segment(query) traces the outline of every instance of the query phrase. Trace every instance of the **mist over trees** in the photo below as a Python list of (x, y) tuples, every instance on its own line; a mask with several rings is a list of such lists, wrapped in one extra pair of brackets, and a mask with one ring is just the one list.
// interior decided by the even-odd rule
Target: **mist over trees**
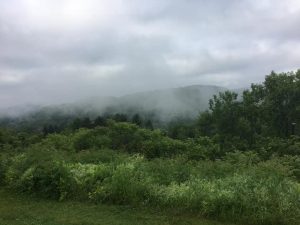
[[(300, 113), (300, 71), (292, 72), (277, 73), (273, 71), (266, 77), (264, 82), (260, 84), (252, 84), (250, 89), (246, 89), (240, 94), (230, 90), (224, 90), (212, 95), (213, 92), (222, 89), (218, 88), (214, 89), (207, 86), (194, 86), (163, 92), (159, 90), (159, 94), (151, 93), (149, 99), (145, 93), (122, 97), (123, 104), (129, 104), (128, 109), (123, 105), (116, 105), (108, 108), (100, 114), (92, 108), (90, 112), (79, 107), (75, 110), (62, 108), (46, 108), (27, 115), (23, 117), (2, 118), (0, 122), (3, 127), (12, 128), (17, 130), (48, 134), (61, 132), (66, 129), (75, 130), (82, 128), (86, 128), (90, 129), (99, 126), (107, 126), (107, 120), (111, 119), (117, 122), (130, 122), (139, 126), (150, 129), (159, 128), (163, 129), (166, 134), (172, 138), (183, 140), (200, 136), (205, 136), (211, 138), (219, 144), (221, 149), (228, 151), (236, 149), (241, 150), (255, 149), (263, 142), (267, 141), (266, 138), (275, 138), (284, 139), (292, 136), (299, 135)], [(190, 105), (197, 103), (204, 105), (203, 101), (198, 99), (207, 99), (209, 95), (213, 97), (208, 101), (208, 109), (202, 112), (196, 111), (197, 107), (191, 107), (195, 111), (192, 115), (188, 113), (173, 117), (172, 112), (176, 114), (176, 111), (164, 111), (166, 107), (160, 111), (155, 112), (151, 109), (151, 105), (147, 105), (148, 109), (141, 107), (141, 102), (152, 102), (153, 107), (157, 107), (160, 103), (153, 103), (156, 96), (162, 102), (167, 102), (166, 97), (170, 97), (170, 107), (174, 102), (172, 95), (181, 99), (180, 104), (180, 109), (184, 108), (183, 104)], [(204, 97), (191, 96), (203, 93), (204, 91), (208, 91)], [(163, 121), (167, 114), (160, 116), (165, 112), (169, 112), (169, 120)], [(194, 116), (195, 112), (198, 112), (198, 117)], [(184, 101), (190, 99), (189, 104)], [(132, 105), (136, 102), (137, 106)], [(202, 105), (200, 108), (205, 109)]]

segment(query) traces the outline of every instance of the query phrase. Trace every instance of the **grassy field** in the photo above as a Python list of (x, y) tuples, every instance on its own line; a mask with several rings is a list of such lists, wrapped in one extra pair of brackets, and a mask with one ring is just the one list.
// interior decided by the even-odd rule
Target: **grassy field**
[(207, 220), (193, 216), (187, 215), (178, 215), (174, 213), (166, 212), (157, 212), (152, 210), (140, 209), (134, 209), (126, 207), (107, 205), (97, 205), (79, 202), (59, 202), (48, 200), (43, 200), (26, 196), (22, 196), (14, 194), (4, 189), (0, 189), (0, 224), (3, 225), (109, 225), (132, 225), (136, 224), (149, 225), (208, 225), (224, 225), (225, 223)]

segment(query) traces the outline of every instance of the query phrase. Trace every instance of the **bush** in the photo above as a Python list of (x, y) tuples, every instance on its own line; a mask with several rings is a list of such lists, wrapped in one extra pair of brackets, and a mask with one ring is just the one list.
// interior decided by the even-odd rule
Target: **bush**
[(69, 171), (64, 165), (62, 161), (58, 159), (54, 153), (44, 150), (31, 149), (27, 154), (21, 154), (17, 156), (12, 159), (12, 163), (8, 170), (7, 169), (6, 178), (7, 184), (12, 188), (19, 191), (23, 192), (27, 192), (32, 194), (36, 194), (46, 198), (63, 199), (74, 193), (73, 189), (73, 185), (74, 181), (70, 175)]
[(300, 153), (300, 137), (296, 136), (293, 136), (287, 139), (285, 139), (277, 137), (263, 137), (259, 136), (257, 143), (258, 142), (254, 148), (260, 155), (263, 159), (268, 159), (270, 158), (274, 155), (281, 156), (287, 155), (298, 156)]
[(96, 189), (91, 193), (90, 198), (97, 202), (108, 202), (120, 204), (142, 204), (147, 202), (148, 200), (149, 185), (147, 181), (147, 177), (143, 176), (139, 170), (138, 166), (142, 159), (143, 158), (138, 157), (134, 158), (131, 158), (131, 161), (118, 165), (113, 172), (112, 176), (105, 179), (102, 183), (98, 183)]
[(42, 141), (41, 145), (44, 147), (47, 147), (48, 149), (52, 149), (55, 151), (59, 150), (60, 151), (72, 151), (72, 142), (71, 138), (67, 135), (59, 134), (50, 134)]
[(224, 158), (225, 160), (234, 165), (241, 166), (241, 167), (254, 165), (261, 161), (257, 153), (250, 151), (244, 152), (234, 151), (236, 152), (231, 152), (226, 154)]
[(182, 141), (176, 140), (171, 139), (167, 137), (160, 137), (162, 138), (153, 139), (145, 141), (141, 149), (141, 153), (145, 155), (145, 157), (149, 158), (149, 159), (153, 158), (162, 157), (169, 157), (187, 152), (188, 146), (184, 143)]
[(76, 192), (73, 190), (74, 186), (74, 181), (66, 167), (62, 163), (58, 162), (49, 162), (46, 164), (33, 166), (29, 168), (22, 174), (21, 178), (17, 181), (18, 187), (21, 191), (27, 192), (39, 195), (43, 197), (57, 199), (62, 200), (70, 196)]
[(187, 154), (190, 160), (200, 160), (207, 159), (214, 160), (219, 159), (223, 157), (225, 153), (220, 149), (220, 145), (216, 143), (217, 142), (213, 139), (208, 137), (200, 137), (193, 139), (189, 139), (187, 142), (189, 146), (189, 148)]
[(74, 164), (71, 164), (67, 165), (71, 175), (75, 181), (76, 188), (77, 192), (77, 198), (81, 198), (87, 200), (85, 199), (91, 198), (91, 194), (96, 188), (99, 185), (108, 177), (112, 176), (113, 169), (111, 165), (109, 164), (97, 164), (99, 165), (91, 164), (85, 164), (78, 163)]
[(165, 185), (169, 185), (173, 182), (177, 183), (181, 183), (186, 181), (190, 178), (192, 171), (193, 167), (191, 163), (187, 162), (187, 160), (183, 157), (176, 157), (178, 158), (170, 159), (165, 159), (157, 158), (150, 161), (146, 161), (140, 165), (139, 171), (143, 171), (144, 176), (149, 178), (153, 184)]
[(76, 151), (87, 150), (87, 149), (96, 148), (106, 148), (110, 147), (111, 143), (111, 139), (106, 135), (104, 134), (106, 128), (97, 128), (93, 130), (84, 129), (80, 129), (74, 134), (73, 139), (73, 146)]
[(70, 157), (72, 162), (77, 162), (81, 163), (94, 164), (104, 163), (117, 162), (121, 162), (127, 159), (129, 154), (117, 152), (115, 150), (107, 149), (91, 149), (89, 150), (81, 151), (76, 154), (74, 154)]
[(5, 175), (7, 170), (9, 166), (9, 160), (10, 162), (8, 154), (0, 153), (0, 185), (3, 185), (5, 182)]
[(274, 160), (276, 164), (279, 164), (284, 165), (284, 166), (289, 168), (289, 172), (288, 174), (297, 179), (298, 183), (300, 180), (300, 156), (289, 156), (287, 155), (283, 157), (276, 157), (272, 159), (273, 162)]

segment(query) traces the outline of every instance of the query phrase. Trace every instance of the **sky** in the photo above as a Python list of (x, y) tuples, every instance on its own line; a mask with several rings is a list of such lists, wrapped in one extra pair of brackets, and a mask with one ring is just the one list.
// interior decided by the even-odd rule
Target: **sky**
[(265, 76), (273, 70), (279, 72), (300, 69), (300, 0), (146, 0), (0, 0), (0, 108), (24, 104), (53, 104), (74, 101), (92, 96), (117, 96), (142, 91), (177, 87), (196, 84), (221, 86), (229, 88), (247, 87), (252, 83), (262, 82)]

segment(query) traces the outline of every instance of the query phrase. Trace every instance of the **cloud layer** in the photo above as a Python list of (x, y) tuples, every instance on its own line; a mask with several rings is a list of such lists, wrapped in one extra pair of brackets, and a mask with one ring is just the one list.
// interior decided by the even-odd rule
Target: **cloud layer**
[(296, 0), (246, 0), (242, 1), (234, 0), (227, 1), (207, 0), (63, 0), (2, 0), (0, 4), (0, 107), (29, 103), (45, 104), (65, 102), (96, 95), (120, 95), (131, 92), (196, 84), (210, 84), (228, 87), (242, 87), (261, 81), (271, 70), (282, 71), (297, 69), (300, 65), (300, 2)]

